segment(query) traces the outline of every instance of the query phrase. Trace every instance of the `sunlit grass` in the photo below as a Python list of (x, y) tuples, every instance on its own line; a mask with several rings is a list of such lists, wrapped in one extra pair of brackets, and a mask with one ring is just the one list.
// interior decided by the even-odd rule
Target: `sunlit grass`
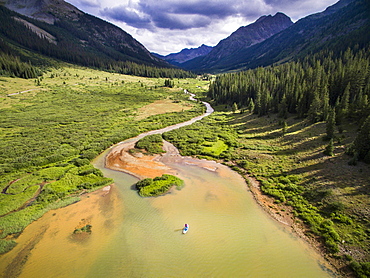
[[(0, 194), (1, 215), (7, 215), (0, 218), (0, 253), (7, 251), (14, 246), (14, 242), (7, 240), (12, 234), (21, 232), (27, 225), (41, 216), (50, 209), (70, 204), (76, 201), (74, 197), (84, 192), (95, 190), (113, 182), (105, 177), (88, 162), (101, 152), (112, 145), (146, 131), (171, 125), (188, 120), (204, 112), (203, 105), (189, 100), (183, 89), (202, 95), (208, 83), (197, 79), (174, 79), (175, 88), (164, 88), (164, 78), (149, 78), (130, 76), (71, 66), (64, 65), (44, 71), (42, 78), (27, 79), (0, 77), (0, 84), (0, 160), (0, 188), (4, 194)], [(36, 191), (42, 188), (41, 192), (29, 207), (16, 211), (27, 201), (31, 199)]]
[[(177, 144), (181, 152), (199, 156), (204, 153), (204, 146), (210, 150), (217, 145), (217, 141), (208, 142), (205, 137), (218, 134), (220, 127), (231, 127), (222, 131), (229, 134), (221, 138), (238, 135), (237, 143), (222, 152), (219, 156), (209, 153), (207, 158), (217, 159), (222, 158), (231, 167), (241, 173), (247, 173), (261, 181), (261, 191), (275, 199), (276, 205), (280, 204), (291, 206), (296, 217), (306, 224), (312, 233), (320, 236), (330, 252), (337, 254), (345, 246), (357, 249), (363, 250), (363, 258), (368, 257), (367, 246), (370, 240), (366, 236), (365, 214), (370, 204), (368, 196), (369, 192), (366, 186), (369, 182), (370, 170), (366, 165), (361, 163), (355, 167), (347, 165), (349, 158), (345, 153), (345, 149), (354, 139), (356, 135), (356, 125), (352, 123), (346, 123), (343, 127), (343, 133), (336, 132), (334, 156), (325, 156), (323, 152), (328, 142), (324, 140), (326, 133), (326, 127), (325, 122), (311, 123), (307, 120), (298, 119), (293, 116), (286, 119), (280, 119), (274, 114), (263, 117), (248, 113), (240, 114), (229, 112), (216, 112), (199, 123), (189, 127), (180, 132), (175, 132), (167, 135), (169, 140)], [(283, 124), (284, 120), (288, 124), (283, 133)], [(199, 142), (193, 146), (192, 141)]]
[(222, 140), (218, 140), (215, 142), (207, 142), (203, 143), (203, 148), (202, 153), (205, 155), (216, 156), (216, 157), (220, 155), (220, 154), (228, 149), (228, 146)]

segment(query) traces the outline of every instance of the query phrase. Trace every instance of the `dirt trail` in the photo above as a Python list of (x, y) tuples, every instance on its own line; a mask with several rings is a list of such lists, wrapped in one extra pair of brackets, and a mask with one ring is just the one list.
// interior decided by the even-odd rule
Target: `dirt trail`
[(34, 88), (36, 89), (31, 89), (27, 90), (14, 93), (9, 94), (6, 96), (11, 96), (21, 94), (28, 92), (35, 91), (36, 90), (40, 90), (40, 88)]

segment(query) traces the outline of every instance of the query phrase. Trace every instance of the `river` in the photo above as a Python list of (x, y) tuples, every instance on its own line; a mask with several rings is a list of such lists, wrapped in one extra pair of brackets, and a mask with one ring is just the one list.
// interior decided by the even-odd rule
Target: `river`
[[(274, 220), (257, 205), (243, 178), (225, 166), (214, 162), (181, 157), (173, 153), (165, 154), (160, 160), (167, 168), (169, 173), (176, 175), (185, 181), (185, 187), (180, 190), (173, 189), (169, 194), (154, 198), (140, 198), (132, 186), (138, 179), (128, 174), (105, 168), (105, 157), (112, 150), (108, 150), (93, 161), (96, 167), (102, 170), (105, 176), (113, 178), (115, 182), (110, 191), (99, 190), (78, 203), (58, 210), (49, 212), (26, 228), (18, 240), (18, 245), (1, 259), (0, 269), (5, 269), (1, 277), (251, 277), (333, 277), (325, 266), (325, 261), (305, 242), (293, 234), (283, 225)], [(91, 223), (93, 232), (88, 236), (76, 237), (72, 235), (74, 228), (80, 223)], [(190, 228), (188, 233), (184, 235), (181, 230), (185, 223), (189, 224)]]

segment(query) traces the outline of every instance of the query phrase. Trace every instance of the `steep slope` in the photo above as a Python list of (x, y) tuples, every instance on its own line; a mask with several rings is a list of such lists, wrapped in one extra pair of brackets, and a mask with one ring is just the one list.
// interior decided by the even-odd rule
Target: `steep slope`
[[(293, 23), (289, 17), (282, 13), (278, 13), (273, 16), (269, 15), (262, 16), (255, 22), (247, 26), (241, 27), (233, 33), (227, 38), (221, 41), (214, 47), (210, 53), (201, 59), (197, 59), (197, 69), (205, 69), (212, 68), (219, 63), (218, 62), (226, 57), (232, 57), (234, 53), (242, 49), (246, 49), (265, 40), (270, 37), (292, 25)], [(185, 66), (191, 68), (192, 68), (193, 64), (190, 64)]]
[(344, 51), (348, 48), (352, 48), (356, 45), (361, 48), (367, 45), (370, 41), (370, 12), (368, 0), (341, 0), (336, 4), (326, 9), (324, 12), (311, 15), (298, 21), (294, 25), (282, 32), (260, 44), (247, 50), (242, 50), (237, 53), (236, 59), (223, 61), (223, 67), (227, 64), (229, 69), (248, 68), (270, 65), (274, 63), (281, 63), (292, 60), (303, 58), (309, 54), (316, 53), (323, 50), (337, 52)]
[[(169, 64), (158, 58), (151, 55), (147, 49), (130, 35), (121, 29), (107, 22), (83, 12), (62, 0), (4, 0), (1, 9), (1, 21), (0, 26), (1, 34), (8, 43), (17, 44), (47, 56), (88, 66), (100, 66), (112, 64), (116, 61), (131, 61), (136, 63), (154, 66), (164, 66), (168, 68)], [(32, 38), (31, 32), (37, 35), (39, 39), (26, 40), (25, 37)], [(14, 12), (9, 11), (8, 8)]]
[(5, 5), (4, 6), (11, 10), (24, 15), (50, 24), (54, 24), (61, 17), (65, 17), (71, 20), (78, 20), (78, 16), (82, 15), (83, 13), (75, 7), (68, 3), (63, 1), (43, 0), (4, 0), (0, 1)]
[[(323, 12), (308, 16), (298, 21), (290, 27), (258, 44), (256, 44), (248, 48), (241, 49), (233, 54), (218, 60), (213, 64), (207, 67), (203, 66), (201, 70), (217, 72), (246, 69), (286, 62), (296, 59), (301, 59), (309, 54), (316, 53), (320, 51), (331, 51), (338, 53), (347, 49), (355, 47), (362, 48), (368, 45), (370, 41), (370, 3), (366, 0), (342, 0), (337, 3), (329, 7)], [(193, 64), (188, 68), (193, 68), (196, 63), (193, 60), (188, 62)]]
[(184, 49), (177, 53), (172, 53), (165, 56), (154, 54), (156, 56), (164, 60), (165, 60), (174, 65), (181, 66), (181, 64), (188, 61), (198, 57), (207, 55), (213, 48), (213, 47), (202, 44), (200, 47), (196, 48), (192, 48), (188, 49), (188, 48)]

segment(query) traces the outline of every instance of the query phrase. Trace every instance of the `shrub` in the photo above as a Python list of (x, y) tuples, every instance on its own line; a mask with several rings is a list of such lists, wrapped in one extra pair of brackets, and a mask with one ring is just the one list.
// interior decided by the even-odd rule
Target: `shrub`
[(145, 178), (145, 179), (138, 181), (135, 185), (138, 190), (142, 188), (143, 187), (149, 186), (153, 183), (153, 179), (149, 178)]
[(0, 254), (2, 254), (7, 252), (14, 248), (16, 246), (16, 242), (13, 240), (0, 239)]
[(89, 159), (85, 158), (76, 158), (71, 161), (73, 162), (75, 166), (79, 167), (90, 164), (90, 163)]
[(350, 225), (354, 223), (353, 222), (351, 218), (347, 216), (337, 212), (336, 213), (332, 213), (330, 216), (332, 219), (338, 222)]
[(330, 139), (329, 143), (325, 149), (324, 151), (324, 155), (328, 156), (332, 156), (334, 155), (333, 151), (334, 153), (334, 148), (333, 139)]
[(173, 186), (181, 187), (183, 184), (183, 180), (180, 179), (174, 176), (166, 174), (165, 174), (160, 177), (157, 177), (153, 179), (148, 178), (140, 181), (135, 184), (135, 185), (139, 192), (138, 192), (140, 196), (145, 197), (159, 196), (167, 192)]
[(88, 225), (83, 226), (85, 227), (75, 229), (73, 233), (73, 234), (86, 233), (91, 233), (92, 231), (91, 232), (92, 225), (86, 224)]
[(366, 262), (360, 263), (356, 261), (352, 261), (350, 265), (350, 266), (353, 270), (357, 276), (357, 277), (361, 278), (365, 278), (370, 277), (370, 262)]
[(144, 149), (149, 153), (153, 154), (157, 154), (164, 153), (163, 147), (163, 143), (162, 136), (159, 134), (155, 134), (151, 135), (148, 135), (136, 142), (135, 147), (140, 149)]

